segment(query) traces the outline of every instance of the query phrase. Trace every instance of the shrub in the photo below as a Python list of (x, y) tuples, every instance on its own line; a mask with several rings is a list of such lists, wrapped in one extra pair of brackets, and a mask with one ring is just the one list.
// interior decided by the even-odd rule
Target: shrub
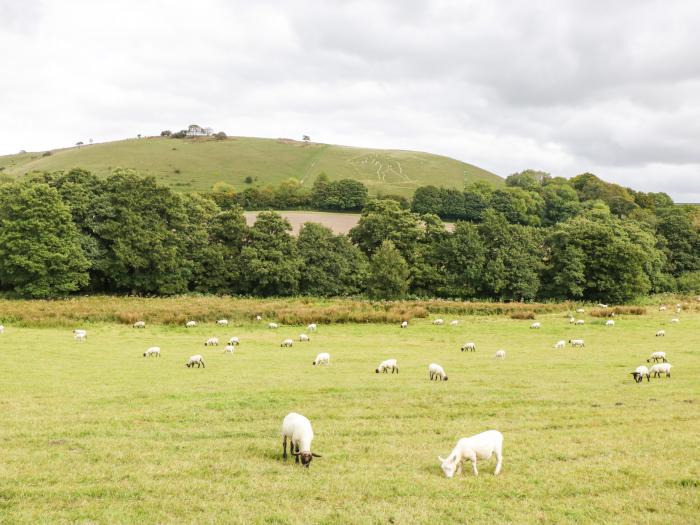
[(646, 315), (646, 308), (637, 306), (617, 306), (612, 309), (616, 315), (626, 314), (629, 315)]
[(514, 312), (510, 314), (511, 319), (522, 320), (531, 320), (535, 319), (535, 313), (531, 311), (520, 311), (518, 312)]
[(678, 277), (677, 280), (678, 290), (685, 293), (700, 293), (700, 271), (691, 272), (685, 273)]

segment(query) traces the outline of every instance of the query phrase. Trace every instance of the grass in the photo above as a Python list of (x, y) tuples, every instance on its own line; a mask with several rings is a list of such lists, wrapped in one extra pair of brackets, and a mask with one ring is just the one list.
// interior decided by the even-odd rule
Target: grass
[[(640, 316), (618, 316), (615, 328), (604, 328), (604, 320), (586, 316), (587, 325), (572, 328), (562, 312), (536, 315), (542, 330), (529, 330), (530, 323), (501, 316), (458, 316), (460, 326), (432, 326), (430, 318), (414, 319), (406, 331), (393, 324), (322, 324), (309, 342), (283, 351), (280, 340), (300, 334), (302, 327), (285, 325), (275, 332), (249, 320), (224, 329), (209, 322), (194, 329), (153, 324), (142, 331), (111, 323), (87, 324), (89, 342), (75, 343), (68, 328), (18, 327), (8, 323), (0, 338), (3, 423), (0, 427), (0, 520), (4, 523), (609, 523), (690, 523), (696, 520), (699, 482), (698, 411), (700, 388), (700, 313), (683, 311), (678, 326), (668, 322), (676, 314), (653, 312)], [(443, 478), (435, 456), (448, 454), (458, 438), (491, 428), (501, 429), (505, 436), (503, 473), (492, 477), (494, 461), (480, 462), (480, 477)], [(309, 417), (315, 428), (314, 450), (323, 455), (307, 470), (281, 461), (279, 429), (283, 416), (294, 409)], [(653, 350), (666, 350), (673, 365), (673, 378), (634, 384), (628, 374)], [(242, 344), (233, 356), (202, 346), (205, 337), (241, 336)], [(388, 356), (399, 359), (400, 375), (375, 375), (372, 368)], [(446, 383), (429, 383), (426, 372), (429, 362), (442, 363), (450, 377)], [(554, 341), (583, 336), (586, 350), (552, 350)], [(183, 366), (188, 355), (203, 353), (207, 369), (188, 369)], [(331, 367), (312, 368), (311, 361), (319, 351), (331, 352)], [(162, 347), (163, 357), (147, 359), (140, 354), (153, 343)], [(460, 353), (459, 346), (468, 339), (477, 342), (477, 353)], [(491, 357), (499, 347), (508, 351), (504, 362)], [(669, 334), (661, 340), (653, 336), (660, 326)]]
[(254, 181), (253, 186), (276, 185), (293, 176), (309, 188), (318, 174), (325, 171), (331, 179), (353, 178), (367, 185), (371, 193), (390, 193), (410, 196), (417, 187), (429, 184), (460, 188), (468, 181), (485, 181), (500, 185), (503, 179), (485, 170), (447, 157), (414, 151), (369, 149), (276, 139), (237, 137), (221, 141), (209, 139), (185, 140), (153, 137), (138, 140), (133, 139), (55, 150), (46, 158), (41, 152), (0, 157), (0, 168), (4, 167), (4, 173), (17, 176), (34, 171), (51, 171), (82, 167), (100, 175), (107, 175), (116, 167), (133, 168), (145, 174), (151, 175), (178, 191), (209, 191), (215, 183), (221, 181), (231, 184), (239, 191), (252, 186), (244, 182), (249, 175)]

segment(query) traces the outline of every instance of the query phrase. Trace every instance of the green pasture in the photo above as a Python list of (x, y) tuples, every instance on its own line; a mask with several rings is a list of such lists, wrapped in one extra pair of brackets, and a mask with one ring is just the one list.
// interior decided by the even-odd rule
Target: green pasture
[[(74, 342), (69, 328), (22, 328), (6, 324), (0, 339), (0, 523), (338, 523), (636, 523), (697, 523), (700, 476), (700, 313), (681, 313), (678, 326), (669, 322), (675, 314), (654, 312), (643, 316), (618, 317), (614, 328), (586, 315), (584, 327), (572, 327), (561, 313), (538, 316), (542, 329), (529, 330), (530, 323), (497, 316), (460, 317), (460, 326), (433, 326), (430, 319), (414, 320), (406, 330), (387, 324), (320, 325), (308, 344), (295, 342), (293, 349), (280, 349), (281, 340), (304, 333), (304, 327), (283, 325), (277, 330), (266, 329), (266, 322), (224, 327), (204, 323), (193, 329), (152, 325), (141, 331), (124, 325), (87, 324), (88, 342)], [(494, 428), (505, 434), (503, 474), (493, 477), (494, 459), (479, 464), (480, 475), (445, 479), (436, 457), (448, 454), (459, 438)], [(314, 451), (322, 455), (308, 470), (281, 460), (280, 422), (290, 410), (307, 415), (315, 429)], [(654, 350), (666, 350), (674, 377), (634, 384), (629, 373)], [(399, 359), (399, 375), (374, 374), (377, 363), (388, 358)], [(442, 364), (450, 380), (431, 384), (426, 369), (431, 362)], [(585, 338), (586, 349), (553, 350), (557, 339)], [(223, 353), (224, 340), (236, 334), (243, 342), (233, 355)], [(188, 369), (184, 365), (190, 354), (203, 354), (205, 369)], [(322, 350), (331, 353), (330, 367), (312, 367), (312, 359)], [(142, 358), (141, 353), (152, 344), (162, 347), (162, 358)], [(204, 339), (218, 335), (222, 347), (204, 348)], [(475, 341), (477, 353), (459, 352), (464, 341)], [(502, 347), (508, 354), (504, 361), (494, 360), (493, 353)], [(665, 339), (653, 336), (660, 327), (667, 331)]]

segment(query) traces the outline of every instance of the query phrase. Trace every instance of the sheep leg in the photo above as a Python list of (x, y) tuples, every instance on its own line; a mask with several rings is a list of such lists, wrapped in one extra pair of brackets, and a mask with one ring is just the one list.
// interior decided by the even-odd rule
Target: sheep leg
[(500, 450), (496, 450), (497, 463), (494, 471), (494, 475), (498, 475), (500, 473), (502, 464), (502, 451)]
[(283, 436), (283, 459), (286, 460), (287, 458), (287, 438), (286, 436), (287, 435)]
[(477, 467), (476, 457), (475, 456), (471, 458), (470, 458), (474, 475), (477, 476), (478, 476), (478, 472)]
[[(296, 444), (296, 452), (295, 459), (295, 463), (299, 463), (299, 446), (300, 445)], [(292, 446), (295, 446), (293, 443), (292, 442)]]
[(462, 461), (460, 460), (457, 464), (456, 472), (458, 476), (462, 474)]

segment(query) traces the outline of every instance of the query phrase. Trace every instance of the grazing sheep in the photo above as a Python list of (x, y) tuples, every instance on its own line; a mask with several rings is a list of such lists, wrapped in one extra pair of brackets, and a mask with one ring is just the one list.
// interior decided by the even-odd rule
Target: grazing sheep
[(399, 369), (397, 365), (397, 359), (389, 359), (380, 363), (380, 364), (375, 370), (376, 374), (382, 372), (387, 374), (390, 369), (392, 374), (395, 372), (399, 374)]
[(566, 343), (565, 340), (559, 340), (554, 346), (555, 349), (560, 349), (565, 348)]
[(231, 345), (236, 346), (240, 344), (240, 341), (238, 337), (234, 336), (230, 338), (228, 344)]
[(541, 327), (541, 323), (539, 322), (535, 322), (530, 325), (530, 329), (540, 329)]
[(408, 324), (408, 322), (407, 321), (403, 321), (400, 326), (402, 328), (407, 328)]
[(317, 355), (315, 359), (312, 363), (312, 365), (329, 365), (330, 358), (330, 354), (325, 352), (322, 352)]
[(673, 323), (679, 323), (680, 321), (680, 319), (678, 318), (672, 318), (670, 322)]
[(454, 320), (450, 322), (450, 325), (453, 326), (458, 326), (459, 322), (458, 320)]
[(581, 319), (577, 319), (574, 324), (577, 325), (583, 325), (585, 324), (585, 320)]
[(444, 324), (444, 320), (440, 318), (439, 319), (435, 319), (432, 324), (435, 325), (442, 325)]
[(72, 331), (74, 335), (74, 340), (79, 341), (85, 341), (87, 338), (87, 334), (86, 330), (80, 329), (76, 329)]
[(503, 350), (499, 350), (495, 353), (494, 357), (498, 359), (505, 359), (506, 355), (506, 352)]
[(219, 344), (219, 339), (216, 337), (211, 337), (205, 341), (204, 346), (218, 346)]
[(281, 343), (280, 347), (292, 347), (293, 345), (293, 340), (291, 339), (286, 339)]
[(650, 358), (647, 359), (647, 362), (659, 362), (657, 361), (667, 362), (666, 356), (666, 352), (660, 351), (656, 351), (651, 354)]
[(574, 317), (569, 317), (569, 324), (575, 324), (576, 321)]
[(149, 347), (143, 354), (144, 357), (152, 357), (150, 356), (160, 357), (161, 354), (160, 347)]
[(300, 334), (299, 337), (299, 341), (302, 342), (306, 342), (310, 341), (310, 339), (308, 335), (306, 334)]
[(4, 333), (4, 329), (5, 329), (3, 325), (0, 325), (0, 334), (3, 334)]
[(429, 365), (429, 377), (431, 381), (436, 380), (447, 381), (448, 377), (445, 372), (442, 366), (437, 364), (433, 363)]
[(610, 306), (607, 304), (599, 303), (596, 305), (600, 308), (606, 309)]
[(585, 347), (585, 343), (583, 339), (570, 339), (569, 342), (570, 343), (572, 347), (578, 347), (583, 348)]
[(314, 437), (313, 431), (309, 420), (302, 415), (291, 412), (283, 420), (281, 432), (283, 440), (283, 459), (287, 460), (287, 441), (289, 438), (290, 444), (290, 454), (295, 456), (295, 462), (299, 463), (300, 459), (303, 466), (308, 468), (313, 458), (314, 457), (323, 457), (311, 451), (311, 444)]
[(145, 321), (144, 321), (140, 320), (142, 321), (137, 321), (131, 326), (134, 328), (145, 328), (146, 324)]
[(462, 353), (463, 352), (466, 351), (470, 351), (474, 352), (476, 351), (476, 347), (474, 342), (466, 342), (461, 348)]
[(657, 337), (665, 337), (665, 330), (658, 330), (655, 335)]
[(615, 321), (613, 320), (607, 320), (605, 324), (605, 326), (613, 326), (615, 325)]
[(197, 326), (197, 322), (193, 320), (189, 320), (191, 321), (187, 321), (185, 325), (187, 329), (188, 328), (195, 327)]
[(234, 345), (230, 345), (230, 344), (225, 346), (224, 353), (234, 353), (235, 347)]
[(228, 326), (229, 322), (227, 319), (220, 319), (216, 321), (216, 324), (220, 326)]
[(256, 315), (255, 318), (256, 321), (260, 321), (262, 320), (262, 316), (260, 315)]
[(667, 378), (670, 378), (671, 376), (670, 370), (672, 366), (670, 363), (663, 363), (655, 364), (650, 368), (650, 372), (654, 378), (660, 377), (662, 373), (665, 373)]
[(316, 323), (312, 323), (308, 325), (307, 328), (308, 331), (315, 332), (317, 329), (317, 325)]
[(454, 449), (446, 459), (438, 456), (443, 472), (447, 478), (452, 478), (456, 472), (461, 475), (462, 469), (462, 462), (467, 459), (471, 461), (474, 476), (478, 475), (477, 464), (477, 459), (484, 460), (488, 459), (495, 453), (497, 461), (494, 473), (496, 475), (500, 474), (502, 463), (502, 456), (503, 436), (501, 432), (494, 430), (490, 430), (467, 438), (463, 438), (458, 441)]
[(185, 366), (189, 368), (193, 368), (196, 364), (198, 369), (201, 365), (201, 367), (205, 367), (204, 360), (203, 362), (203, 358), (201, 355), (197, 354), (190, 357), (188, 361)]
[(583, 313), (585, 312), (584, 308), (579, 308), (575, 311), (578, 313)]
[(642, 383), (643, 377), (647, 377), (648, 383), (650, 380), (650, 374), (649, 370), (646, 366), (640, 365), (642, 366), (637, 367), (634, 372), (631, 372), (631, 375), (633, 375), (633, 379), (638, 383)]
[(660, 305), (659, 307), (659, 311), (665, 311), (667, 310), (667, 306), (665, 305)]
[(272, 322), (268, 324), (268, 328), (271, 329), (277, 329), (279, 324)]

